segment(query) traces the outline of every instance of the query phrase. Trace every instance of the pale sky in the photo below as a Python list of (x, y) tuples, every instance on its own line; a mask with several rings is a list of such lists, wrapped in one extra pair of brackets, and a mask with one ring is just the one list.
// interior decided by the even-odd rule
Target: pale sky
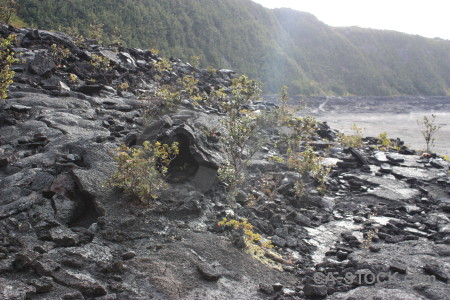
[(357, 26), (365, 28), (384, 29), (393, 30), (413, 34), (417, 34), (422, 36), (431, 38), (438, 37), (450, 40), (450, 0), (252, 0), (268, 8), (287, 7), (301, 11), (308, 12), (314, 15), (323, 22), (331, 26)]

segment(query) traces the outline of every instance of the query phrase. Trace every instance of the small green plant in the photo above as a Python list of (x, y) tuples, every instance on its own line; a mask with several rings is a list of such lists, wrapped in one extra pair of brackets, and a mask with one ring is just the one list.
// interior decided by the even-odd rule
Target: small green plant
[(191, 56), (191, 65), (196, 68), (199, 68), (200, 66), (201, 57), (199, 56), (193, 55), (195, 56)]
[(280, 91), (280, 97), (278, 100), (280, 106), (279, 107), (278, 111), (279, 111), (278, 115), (280, 124), (284, 124), (293, 117), (293, 111), (289, 109), (288, 104), (289, 96), (288, 92), (288, 88), (287, 86), (283, 86)]
[(63, 62), (69, 57), (71, 53), (70, 50), (61, 45), (52, 44), (51, 47), (51, 54), (54, 61), (58, 67), (61, 67)]
[(87, 37), (90, 39), (98, 40), (96, 41), (100, 44), (104, 43), (103, 42), (102, 39), (104, 36), (104, 24), (90, 24), (88, 29), (87, 32)]
[(383, 150), (385, 150), (391, 146), (391, 141), (388, 137), (387, 133), (386, 132), (381, 132), (377, 138), (377, 144), (380, 145), (380, 149)]
[(173, 143), (170, 145), (157, 142), (153, 144), (146, 140), (141, 148), (130, 148), (125, 145), (121, 145), (116, 151), (114, 158), (118, 164), (118, 171), (106, 182), (112, 186), (121, 188), (128, 192), (142, 203), (147, 203), (152, 199), (157, 199), (161, 191), (166, 187), (165, 178), (170, 162), (179, 154), (178, 143)]
[[(228, 220), (227, 218), (223, 218), (217, 225), (220, 226), (228, 227), (235, 230), (241, 230), (244, 236), (245, 247), (247, 247), (251, 244), (256, 244), (263, 240), (260, 234), (254, 232), (253, 225), (249, 223), (247, 219), (243, 218), (239, 221), (234, 219)], [(267, 240), (260, 244), (263, 248), (271, 248), (273, 247), (270, 241)]]
[(199, 105), (199, 102), (206, 97), (201, 91), (198, 85), (200, 82), (191, 75), (185, 75), (177, 80), (177, 85), (168, 84), (164, 85), (158, 90), (157, 95), (159, 101), (161, 106), (165, 106), (169, 111), (173, 111), (183, 100), (189, 100), (195, 105)]
[(69, 75), (69, 81), (72, 83), (76, 83), (78, 80), (78, 78), (75, 74), (71, 73)]
[(208, 73), (212, 75), (215, 75), (217, 73), (217, 69), (213, 68), (215, 67), (209, 66), (207, 68)]
[(12, 16), (17, 13), (18, 8), (19, 6), (16, 0), (1, 0), (0, 3), (0, 22), (7, 24), (9, 24), (10, 21)]
[[(363, 248), (368, 249), (371, 247), (373, 241), (373, 237), (379, 232), (378, 228), (371, 228), (368, 232), (363, 234), (364, 238), (363, 243)], [(378, 206), (375, 206), (373, 210), (368, 216), (368, 218), (369, 220), (377, 216), (378, 212)]]
[(422, 122), (419, 122), (419, 120), (417, 120), (417, 124), (422, 127), (421, 128), (421, 132), (425, 140), (426, 144), (426, 150), (429, 154), (430, 153), (435, 144), (435, 136), (437, 132), (441, 127), (442, 126), (436, 125), (436, 117), (433, 113), (430, 117), (424, 116)]
[[(160, 73), (167, 71), (172, 71), (172, 64), (167, 58), (163, 58), (152, 66)], [(150, 50), (153, 51), (158, 51), (156, 50)]]
[(264, 197), (267, 202), (273, 202), (278, 192), (281, 185), (282, 178), (278, 176), (270, 175), (263, 175), (258, 185), (254, 186), (257, 193), (251, 193), (248, 200), (249, 206), (251, 206), (259, 202)]
[(16, 35), (11, 35), (6, 38), (1, 38), (0, 41), (0, 98), (3, 99), (7, 98), (7, 90), (9, 85), (13, 83), (13, 79), (15, 72), (10, 69), (11, 65), (20, 61), (14, 57), (14, 53), (10, 49), (11, 45), (15, 42)]
[(186, 75), (179, 79), (178, 80), (178, 84), (182, 85), (181, 86), (180, 95), (182, 98), (190, 99), (193, 103), (195, 105), (199, 105), (199, 101), (203, 100), (204, 99), (203, 95), (200, 90), (199, 85), (199, 80), (195, 79), (194, 76), (190, 75)]
[(317, 185), (317, 189), (320, 193), (324, 193), (326, 189), (326, 181), (331, 170), (321, 164), (322, 158), (318, 156), (315, 152), (311, 146), (307, 146), (305, 150), (297, 153), (292, 151), (291, 149), (288, 149), (288, 155), (287, 166), (292, 169), (296, 171), (300, 176), (295, 185), (295, 188), (297, 196), (300, 197), (303, 195), (306, 187), (303, 182), (304, 176), (308, 174), (316, 180)]
[(222, 88), (218, 89), (213, 88), (208, 97), (205, 99), (209, 105), (215, 105), (219, 108), (221, 109), (223, 108), (222, 104), (225, 100), (227, 95), (226, 94)]
[(351, 128), (352, 129), (354, 133), (351, 135), (346, 135), (342, 133), (338, 133), (338, 138), (341, 144), (346, 147), (358, 148), (362, 147), (363, 143), (363, 137), (362, 128), (359, 127), (355, 124), (353, 124)]
[(241, 109), (245, 105), (251, 104), (253, 100), (258, 99), (261, 92), (260, 83), (253, 80), (249, 80), (245, 75), (232, 80), (231, 95), (227, 103), (223, 104), (224, 109), (227, 113), (227, 118), (222, 119), (222, 124), (228, 133), (222, 138), (225, 153), (228, 157), (228, 162), (227, 173), (232, 175), (228, 177), (228, 193), (227, 197), (230, 206), (234, 208), (236, 204), (235, 198), (238, 188), (244, 180), (247, 164), (259, 148), (263, 139), (257, 125), (257, 114)]
[(284, 162), (284, 161), (283, 157), (277, 156), (278, 155), (273, 155), (269, 157), (268, 160), (271, 161), (281, 164), (285, 163)]
[(160, 53), (159, 49), (153, 48), (152, 49), (151, 47), (150, 52), (156, 55), (158, 55)]
[(129, 86), (129, 83), (128, 82), (124, 82), (120, 84), (117, 87), (117, 89), (121, 91), (125, 91), (128, 90)]
[[(228, 157), (228, 164), (220, 168), (220, 170), (226, 170), (227, 177), (228, 193), (228, 201), (231, 207), (235, 207), (235, 197), (239, 186), (243, 183), (248, 161), (249, 161), (260, 147), (259, 146), (262, 142), (262, 138), (258, 129), (255, 116), (251, 114), (245, 115), (239, 115), (231, 114), (228, 118), (224, 118), (222, 122), (227, 132), (222, 138), (225, 153)], [(219, 179), (224, 179), (224, 177), (219, 171)]]
[(300, 117), (293, 117), (285, 121), (288, 127), (293, 129), (293, 133), (290, 138), (293, 143), (297, 146), (302, 141), (307, 141), (311, 139), (315, 136), (316, 132), (317, 124), (317, 120), (312, 116), (307, 116), (302, 118)]
[[(243, 175), (238, 172), (236, 172), (235, 167), (230, 164), (223, 164), (218, 170), (218, 179), (229, 187), (229, 189), (235, 190), (235, 186), (237, 186), (243, 183), (244, 179)], [(233, 193), (233, 197), (235, 196)]]
[(248, 220), (244, 218), (239, 221), (234, 219), (230, 220), (223, 218), (223, 220), (217, 224), (220, 226), (225, 227), (239, 233), (243, 237), (244, 243), (245, 252), (249, 254), (254, 258), (262, 263), (279, 270), (283, 270), (283, 265), (287, 263), (279, 254), (271, 250), (274, 246), (270, 240), (264, 240), (259, 234), (254, 232), (252, 224), (248, 222)]
[(243, 106), (251, 104), (253, 101), (258, 100), (260, 95), (262, 91), (261, 89), (262, 83), (258, 81), (249, 79), (247, 76), (243, 75), (238, 78), (232, 79), (231, 91), (231, 95), (229, 98), (227, 103), (223, 103), (223, 106), (228, 115), (233, 114), (239, 113)]
[(112, 68), (110, 64), (110, 59), (106, 57), (100, 55), (94, 54), (92, 54), (91, 60), (90, 62), (93, 67), (99, 72), (103, 72), (111, 70)]

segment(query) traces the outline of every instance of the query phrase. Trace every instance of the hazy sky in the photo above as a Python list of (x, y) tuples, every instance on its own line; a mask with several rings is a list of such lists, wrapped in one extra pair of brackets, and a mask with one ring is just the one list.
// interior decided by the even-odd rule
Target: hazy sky
[(369, 28), (393, 30), (432, 38), (437, 37), (450, 40), (450, 0), (252, 0), (269, 8), (282, 7), (287, 7), (313, 14), (320, 20), (329, 25), (334, 26), (356, 26)]

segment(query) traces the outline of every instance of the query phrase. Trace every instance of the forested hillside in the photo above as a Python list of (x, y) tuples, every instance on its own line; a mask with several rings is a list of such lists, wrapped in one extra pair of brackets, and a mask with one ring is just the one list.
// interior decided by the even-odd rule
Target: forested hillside
[(277, 92), (282, 85), (289, 85), (291, 94), (380, 95), (439, 95), (450, 94), (450, 41), (426, 38), (393, 32), (354, 28), (334, 28), (328, 26), (309, 14), (287, 9), (267, 9), (249, 0), (139, 0), (131, 1), (109, 0), (70, 0), (66, 1), (48, 0), (17, 0), (20, 4), (19, 16), (29, 25), (43, 29), (56, 29), (90, 35), (95, 25), (103, 25), (103, 42), (110, 42), (119, 37), (127, 46), (159, 49), (164, 56), (176, 56), (187, 61), (194, 55), (200, 56), (203, 67), (211, 65), (217, 68), (230, 68), (261, 80), (265, 83), (265, 92)]

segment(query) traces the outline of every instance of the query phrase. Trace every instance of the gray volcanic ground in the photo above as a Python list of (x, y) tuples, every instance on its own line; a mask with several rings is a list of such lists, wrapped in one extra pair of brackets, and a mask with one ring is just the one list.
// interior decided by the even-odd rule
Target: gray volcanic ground
[(450, 97), (409, 97), (387, 98), (366, 98), (345, 97), (341, 98), (329, 98), (327, 102), (325, 98), (314, 98), (305, 100), (307, 107), (306, 112), (314, 114), (319, 120), (328, 122), (331, 127), (350, 134), (352, 133), (351, 126), (355, 124), (363, 129), (364, 136), (377, 136), (383, 132), (387, 132), (390, 138), (399, 138), (404, 141), (407, 146), (417, 150), (423, 150), (425, 147), (424, 139), (421, 133), (422, 128), (417, 124), (417, 120), (422, 121), (424, 116), (436, 115), (436, 123), (442, 128), (436, 133), (434, 152), (443, 155), (450, 156)]

